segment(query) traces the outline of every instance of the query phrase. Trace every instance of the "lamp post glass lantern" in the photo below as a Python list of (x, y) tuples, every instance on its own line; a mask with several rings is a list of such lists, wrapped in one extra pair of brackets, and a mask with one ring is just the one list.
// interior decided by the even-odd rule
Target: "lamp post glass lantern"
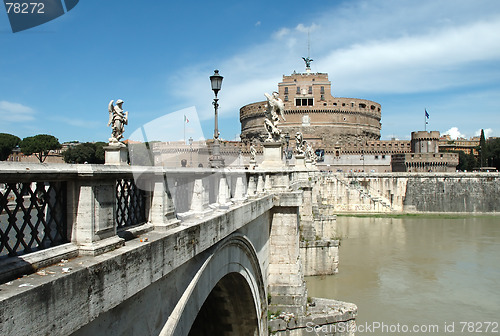
[(219, 107), (217, 95), (221, 88), (223, 77), (219, 74), (219, 70), (214, 70), (214, 74), (210, 78), (212, 90), (214, 91), (215, 97), (213, 103), (215, 111), (214, 126), (214, 140), (212, 150), (212, 155), (210, 158), (211, 168), (221, 168), (224, 164), (224, 159), (220, 156), (220, 152), (219, 137), (220, 133), (218, 129), (218, 109)]
[(284, 136), (286, 144), (285, 159), (286, 165), (288, 165), (289, 159), (289, 144), (290, 136), (288, 132)]

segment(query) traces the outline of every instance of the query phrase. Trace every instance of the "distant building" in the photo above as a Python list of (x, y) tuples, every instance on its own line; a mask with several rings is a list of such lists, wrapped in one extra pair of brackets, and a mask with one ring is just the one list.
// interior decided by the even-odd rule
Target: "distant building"
[(478, 148), (480, 143), (480, 137), (473, 137), (468, 140), (464, 138), (459, 138), (455, 140), (451, 139), (450, 135), (442, 135), (439, 140), (439, 149), (442, 151), (451, 151), (455, 152), (462, 151), (467, 154), (469, 154), (472, 152), (475, 157), (479, 156)]
[(439, 131), (419, 131), (417, 132), (412, 132), (411, 139), (411, 153), (397, 154), (392, 154), (392, 172), (454, 172), (458, 163), (458, 153), (447, 153), (439, 152)]

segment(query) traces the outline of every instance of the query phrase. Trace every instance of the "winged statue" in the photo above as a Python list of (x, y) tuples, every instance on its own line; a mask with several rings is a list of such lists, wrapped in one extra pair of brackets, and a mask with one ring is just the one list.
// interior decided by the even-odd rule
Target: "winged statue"
[(128, 111), (124, 113), (122, 106), (124, 102), (120, 99), (116, 100), (116, 105), (114, 105), (114, 100), (111, 100), (108, 106), (109, 116), (108, 127), (111, 126), (112, 128), (112, 134), (109, 140), (111, 145), (113, 143), (118, 143), (123, 137), (124, 129), (124, 125), (128, 125)]
[(268, 133), (268, 138), (264, 141), (279, 141), (281, 138), (281, 131), (277, 128), (280, 118), (286, 121), (284, 114), (284, 104), (277, 92), (273, 92), (271, 96), (267, 93), (264, 93), (268, 101), (267, 104), (267, 111), (266, 109), (264, 124), (265, 122), (265, 127)]

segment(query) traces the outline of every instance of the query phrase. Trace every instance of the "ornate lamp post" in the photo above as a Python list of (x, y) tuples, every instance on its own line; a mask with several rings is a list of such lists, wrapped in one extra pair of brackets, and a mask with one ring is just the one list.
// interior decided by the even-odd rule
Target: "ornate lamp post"
[(290, 136), (288, 132), (284, 136), (286, 144), (285, 161), (287, 167), (289, 164), (289, 144)]
[(212, 168), (219, 168), (224, 166), (224, 159), (220, 155), (220, 150), (219, 137), (220, 133), (218, 129), (218, 107), (219, 107), (217, 95), (221, 88), (223, 77), (219, 74), (219, 70), (214, 70), (214, 75), (210, 76), (211, 86), (214, 92), (215, 96), (213, 103), (215, 111), (214, 139), (212, 150), (212, 154), (209, 160)]
[(190, 148), (190, 165), (188, 166), (192, 167), (193, 166), (192, 157), (193, 150), (192, 146), (193, 142), (193, 138), (191, 136), (188, 140), (188, 141)]

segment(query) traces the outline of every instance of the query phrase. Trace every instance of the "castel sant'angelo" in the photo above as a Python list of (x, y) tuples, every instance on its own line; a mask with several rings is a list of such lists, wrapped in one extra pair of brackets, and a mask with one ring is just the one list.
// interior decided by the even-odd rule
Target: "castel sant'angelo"
[[(354, 98), (343, 98), (331, 96), (331, 84), (326, 73), (312, 73), (308, 67), (306, 73), (294, 73), (288, 76), (283, 76), (283, 81), (278, 84), (279, 97), (284, 101), (286, 121), (281, 123), (279, 127), (285, 133), (294, 134), (301, 131), (305, 138), (319, 146), (332, 149), (336, 144), (344, 145), (349, 144), (365, 145), (368, 141), (380, 139), (381, 121), (381, 105), (369, 100)], [(264, 122), (264, 115), (267, 105), (267, 101), (262, 101), (243, 106), (240, 110), (241, 138), (244, 142), (256, 140), (262, 141), (267, 134), (263, 126)]]
[[(336, 97), (332, 95), (332, 85), (326, 73), (311, 73), (309, 57), (306, 61), (306, 73), (295, 72), (290, 75), (284, 75), (282, 81), (278, 85), (278, 94), (285, 107), (284, 114), (287, 119), (279, 124), (279, 128), (291, 138), (298, 132), (302, 133), (304, 138), (315, 149), (322, 149), (331, 166), (363, 166), (370, 160), (376, 170), (411, 171), (454, 171), (458, 161), (458, 154), (440, 153), (437, 144), (439, 140), (439, 132), (412, 132), (412, 141), (404, 140), (381, 140), (381, 104), (370, 100), (353, 98)], [(264, 124), (267, 101), (260, 101), (243, 106), (240, 110), (241, 134), (241, 141), (247, 145), (251, 143), (260, 144), (267, 135)], [(385, 164), (389, 168), (382, 168)]]

